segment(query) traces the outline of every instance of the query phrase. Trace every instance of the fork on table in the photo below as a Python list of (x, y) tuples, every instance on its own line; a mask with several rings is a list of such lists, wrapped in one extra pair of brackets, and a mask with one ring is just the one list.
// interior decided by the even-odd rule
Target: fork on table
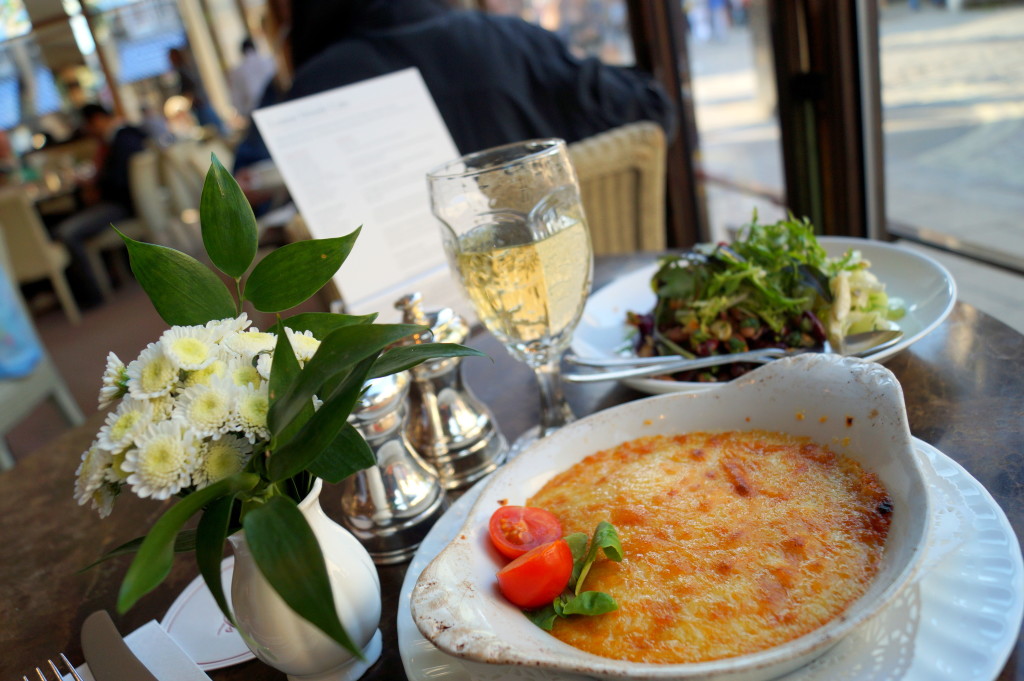
[[(81, 676), (76, 672), (75, 668), (68, 660), (64, 654), (60, 654), (60, 659), (70, 674), (74, 681), (83, 681)], [(56, 676), (54, 681), (60, 681), (64, 678), (64, 674), (60, 671), (55, 663), (51, 660), (47, 660), (47, 664)], [(43, 670), (36, 666), (35, 672), (38, 676), (39, 681), (49, 681)], [(31, 681), (27, 676), (23, 676), (23, 681)]]

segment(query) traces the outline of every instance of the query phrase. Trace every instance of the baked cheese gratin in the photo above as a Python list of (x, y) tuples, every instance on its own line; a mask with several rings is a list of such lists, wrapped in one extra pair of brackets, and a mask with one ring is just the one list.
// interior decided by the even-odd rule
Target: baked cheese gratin
[(619, 563), (600, 558), (591, 569), (585, 588), (610, 594), (619, 603), (619, 610), (596, 617), (559, 618), (551, 634), (570, 645), (604, 657), (647, 663), (691, 663), (748, 654), (790, 641), (829, 622), (864, 592), (878, 569), (893, 510), (891, 499), (877, 477), (853, 461), (807, 439), (774, 432), (752, 431), (644, 437), (592, 455), (552, 479), (527, 503), (554, 512), (567, 532), (590, 532), (598, 521), (607, 520), (618, 529), (625, 556)]

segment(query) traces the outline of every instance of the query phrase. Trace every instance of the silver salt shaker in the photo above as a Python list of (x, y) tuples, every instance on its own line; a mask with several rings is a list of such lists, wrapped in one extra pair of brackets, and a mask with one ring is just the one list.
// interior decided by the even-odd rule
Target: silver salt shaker
[(341, 522), (365, 547), (376, 564), (385, 565), (402, 562), (411, 558), (431, 527), (447, 507), (446, 495), (433, 468), (422, 460), (410, 444), (405, 434), (406, 401), (410, 380), (407, 372), (370, 380), (349, 420), (359, 431), (375, 454), (377, 464), (347, 477), (341, 484)]
[[(438, 473), (442, 485), (449, 490), (466, 488), (498, 467), (505, 461), (508, 451), (508, 443), (500, 431), (490, 411), (462, 381), (461, 358), (439, 358), (422, 363), (411, 370), (412, 380), (409, 395), (409, 414), (406, 431), (413, 446)], [(465, 320), (448, 308), (429, 314), (423, 312), (420, 293), (413, 293), (396, 302), (395, 307), (403, 311), (403, 322), (430, 326), (431, 332), (412, 342), (464, 343), (469, 334), (469, 327)]]

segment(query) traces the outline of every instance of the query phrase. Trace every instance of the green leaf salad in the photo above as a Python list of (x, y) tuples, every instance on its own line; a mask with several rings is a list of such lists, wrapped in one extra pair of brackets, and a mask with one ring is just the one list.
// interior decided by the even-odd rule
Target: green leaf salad
[[(903, 313), (901, 301), (890, 298), (859, 252), (854, 249), (837, 258), (830, 258), (815, 237), (813, 226), (806, 220), (789, 219), (766, 225), (757, 224), (756, 216), (732, 244), (702, 244), (685, 253), (663, 257), (650, 285), (657, 295), (656, 307), (648, 313), (628, 313), (628, 322), (636, 328), (633, 351), (640, 356), (671, 355), (698, 357), (742, 352), (765, 347), (811, 348), (827, 340), (834, 345), (845, 336), (859, 332), (892, 328)], [(673, 375), (677, 381), (728, 381), (755, 366), (737, 363)]]

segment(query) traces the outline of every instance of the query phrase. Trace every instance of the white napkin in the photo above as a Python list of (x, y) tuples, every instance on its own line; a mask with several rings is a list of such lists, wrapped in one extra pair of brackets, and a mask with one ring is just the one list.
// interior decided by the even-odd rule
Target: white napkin
[[(125, 641), (131, 650), (159, 681), (213, 681), (164, 630), (157, 621), (153, 620), (126, 636)], [(84, 681), (95, 681), (86, 663), (76, 669)], [(71, 681), (71, 676), (64, 676), (65, 681)]]

